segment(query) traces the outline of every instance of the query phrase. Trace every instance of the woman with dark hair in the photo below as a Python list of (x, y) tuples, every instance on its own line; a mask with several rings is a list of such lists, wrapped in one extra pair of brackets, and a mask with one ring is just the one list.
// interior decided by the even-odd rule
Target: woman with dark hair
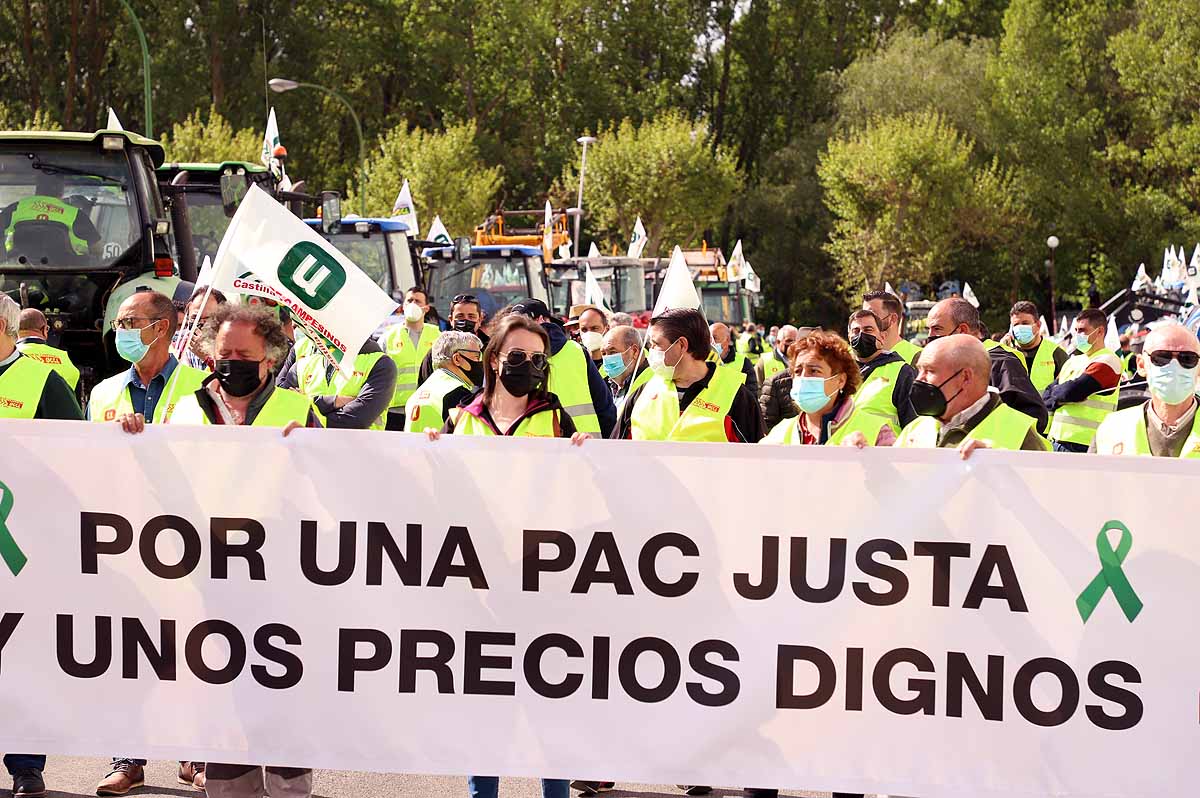
[(757, 399), (744, 385), (745, 375), (739, 370), (719, 367), (708, 359), (712, 346), (709, 327), (702, 314), (695, 309), (671, 309), (652, 319), (647, 336), (649, 347), (645, 358), (654, 377), (631, 393), (624, 403), (613, 437), (620, 439), (757, 443), (763, 436), (763, 423)]
[(499, 322), (482, 356), (484, 371), (484, 385), (464, 405), (449, 413), (444, 429), (427, 431), (432, 441), (442, 434), (547, 437), (571, 438), (577, 445), (587, 438), (586, 434), (578, 432), (571, 418), (555, 395), (546, 390), (549, 379), (549, 337), (541, 325), (522, 315), (510, 314)]
[(896, 437), (889, 421), (890, 416), (855, 407), (854, 397), (862, 383), (858, 364), (848, 343), (834, 332), (814, 333), (794, 344), (790, 351), (792, 380), (791, 397), (800, 412), (798, 416), (781, 421), (761, 442), (765, 444), (804, 445), (820, 445), (891, 446)]

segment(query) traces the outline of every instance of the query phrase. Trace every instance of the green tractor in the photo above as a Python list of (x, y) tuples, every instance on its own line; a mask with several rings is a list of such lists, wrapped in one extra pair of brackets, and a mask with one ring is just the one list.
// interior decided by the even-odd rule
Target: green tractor
[(81, 372), (81, 392), (85, 396), (95, 382), (120, 370), (123, 364), (114, 351), (111, 323), (121, 302), (141, 287), (149, 287), (179, 302), (187, 298), (196, 275), (194, 266), (177, 266), (171, 252), (171, 222), (160, 195), (155, 169), (163, 164), (164, 152), (160, 143), (121, 129), (92, 132), (2, 131), (0, 139), (0, 288), (25, 307), (41, 309), (49, 320), (52, 344), (70, 351)]

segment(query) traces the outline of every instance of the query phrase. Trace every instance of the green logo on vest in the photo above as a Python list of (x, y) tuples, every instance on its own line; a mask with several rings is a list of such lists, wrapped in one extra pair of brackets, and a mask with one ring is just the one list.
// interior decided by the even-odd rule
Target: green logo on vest
[(12, 492), (4, 483), (0, 481), (0, 491), (4, 494), (0, 498), (0, 556), (14, 576), (18, 575), (27, 562), (27, 558), (21, 550), (11, 534), (6, 524), (9, 515), (12, 509), (14, 500)]
[[(1143, 608), (1143, 604), (1131, 585), (1121, 567), (1131, 549), (1133, 540), (1131, 532), (1122, 522), (1113, 520), (1106, 523), (1097, 537), (1097, 550), (1101, 569), (1076, 600), (1077, 610), (1085, 624), (1102, 599), (1106, 592), (1111, 591), (1120, 608), (1129, 622), (1133, 622)], [(1108, 536), (1110, 530), (1120, 532), (1120, 538), (1114, 551)]]
[(278, 266), (278, 275), (281, 283), (297, 296), (312, 310), (319, 310), (325, 307), (344, 286), (347, 278), (345, 271), (338, 261), (318, 244), (306, 241), (295, 244), (285, 255)]

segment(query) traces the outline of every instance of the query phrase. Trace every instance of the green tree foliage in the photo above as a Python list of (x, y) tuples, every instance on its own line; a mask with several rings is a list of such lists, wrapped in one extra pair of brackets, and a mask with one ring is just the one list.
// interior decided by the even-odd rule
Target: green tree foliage
[(160, 138), (169, 160), (182, 163), (218, 163), (224, 161), (240, 161), (259, 163), (261, 155), (262, 134), (250, 128), (235, 131), (230, 123), (214, 107), (209, 109), (207, 120), (203, 119), (199, 109), (181, 123), (173, 125), (169, 133), (164, 133)]
[(866, 287), (877, 288), (887, 279), (896, 282), (910, 279), (925, 285), (955, 274), (954, 267), (963, 255), (981, 250), (998, 250), (1007, 245), (1025, 220), (1006, 172), (995, 164), (979, 167), (972, 163), (973, 143), (934, 111), (881, 119), (830, 143), (817, 168), (828, 205), (835, 218), (829, 251), (836, 262), (842, 289), (850, 295)]
[[(673, 112), (638, 125), (627, 118), (618, 126), (599, 131), (598, 142), (589, 149), (585, 193), (589, 232), (593, 238), (624, 245), (639, 215), (647, 231), (646, 258), (666, 252), (675, 245), (699, 245), (704, 232), (716, 228), (742, 183), (733, 155), (726, 149), (715, 145), (708, 130)], [(572, 188), (578, 184), (577, 167), (570, 164), (564, 171), (558, 193), (573, 198)]]
[[(502, 168), (488, 166), (482, 161), (476, 141), (476, 129), (473, 122), (449, 126), (443, 133), (429, 133), (399, 125), (382, 136), (367, 163), (367, 208), (369, 214), (388, 216), (405, 178), (409, 181), (419, 221), (426, 232), (435, 215), (439, 215), (453, 235), (468, 235), (494, 208), (494, 201), (502, 180)], [(357, 194), (347, 198), (347, 207), (358, 208)]]

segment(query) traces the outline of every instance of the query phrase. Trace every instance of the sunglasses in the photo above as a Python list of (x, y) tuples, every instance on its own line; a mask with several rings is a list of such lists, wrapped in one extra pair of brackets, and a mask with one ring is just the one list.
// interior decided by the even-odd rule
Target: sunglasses
[(543, 353), (531, 353), (518, 349), (514, 349), (500, 355), (504, 363), (511, 367), (519, 367), (527, 361), (531, 362), (534, 367), (539, 370), (544, 370), (548, 364), (548, 357)]
[(473, 303), (478, 304), (478, 300), (476, 296), (471, 294), (460, 294), (453, 297), (451, 301), (452, 305), (462, 303)]
[(1171, 351), (1159, 350), (1148, 354), (1148, 358), (1155, 367), (1163, 367), (1170, 363), (1173, 359), (1178, 361), (1181, 367), (1188, 370), (1196, 368), (1200, 363), (1200, 354), (1189, 351)]

